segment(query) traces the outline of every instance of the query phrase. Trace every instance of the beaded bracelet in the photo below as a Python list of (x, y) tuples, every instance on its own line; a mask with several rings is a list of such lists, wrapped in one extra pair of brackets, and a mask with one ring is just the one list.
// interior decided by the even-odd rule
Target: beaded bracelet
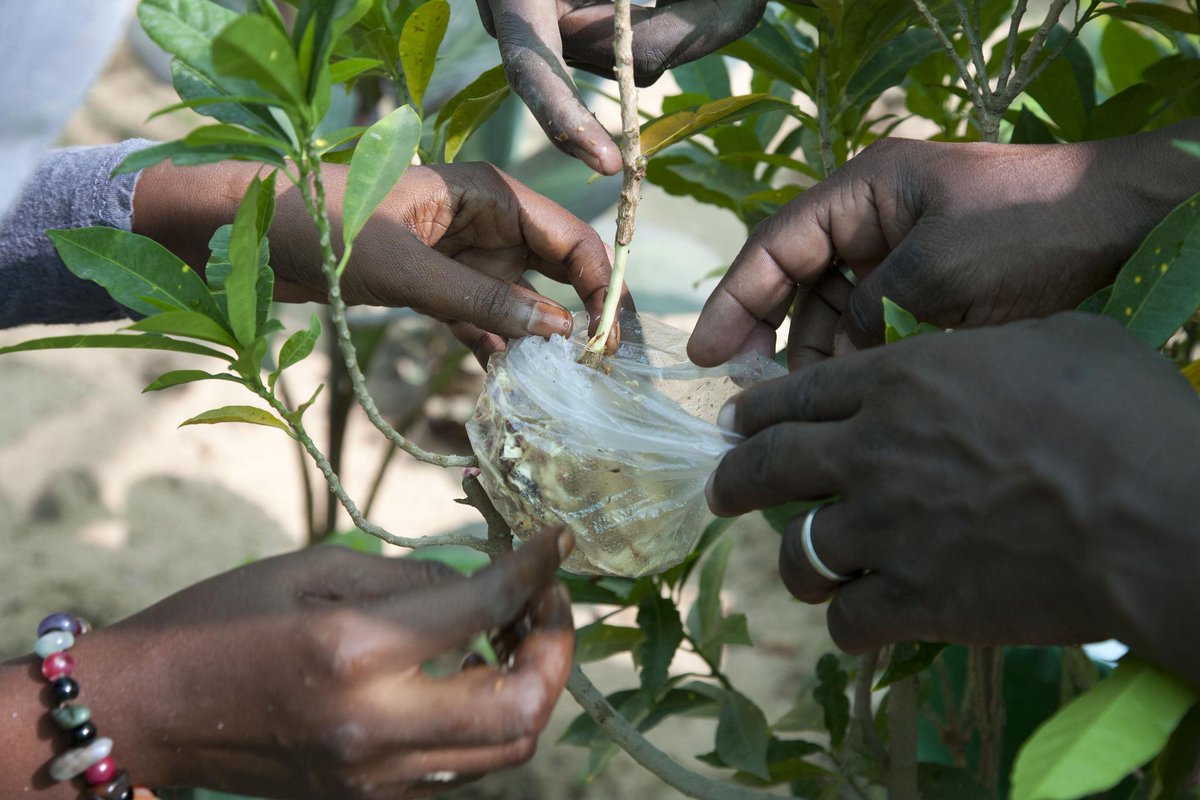
[(156, 796), (148, 790), (133, 786), (127, 771), (118, 768), (112, 757), (113, 743), (111, 738), (99, 737), (89, 709), (84, 705), (70, 703), (80, 695), (80, 687), (73, 677), (74, 659), (67, 651), (74, 646), (76, 638), (90, 632), (90, 626), (86, 621), (66, 613), (55, 613), (46, 617), (38, 626), (35, 654), (42, 659), (41, 672), (50, 685), (50, 693), (54, 706), (49, 714), (57, 726), (65, 732), (71, 749), (54, 759), (49, 766), (49, 775), (56, 782), (68, 781), (83, 776), (88, 786), (87, 800), (150, 800)]

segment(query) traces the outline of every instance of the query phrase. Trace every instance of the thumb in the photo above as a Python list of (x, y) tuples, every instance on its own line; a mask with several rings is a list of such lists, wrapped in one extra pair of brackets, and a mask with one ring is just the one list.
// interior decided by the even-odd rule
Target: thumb
[(922, 257), (919, 249), (906, 241), (895, 250), (876, 268), (862, 278), (850, 295), (846, 307), (844, 321), (846, 332), (853, 344), (860, 349), (884, 343), (886, 327), (883, 302), (885, 297), (912, 314), (920, 321), (933, 321), (936, 316), (936, 300), (944, 290), (933, 281), (935, 266)]

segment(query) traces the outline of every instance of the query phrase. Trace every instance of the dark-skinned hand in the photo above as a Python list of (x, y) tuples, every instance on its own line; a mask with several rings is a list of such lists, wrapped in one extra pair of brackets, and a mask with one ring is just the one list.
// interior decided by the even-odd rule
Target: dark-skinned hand
[(857, 577), (835, 585), (810, 567), (801, 545), (802, 515), (791, 521), (782, 541), (779, 570), (790, 593), (811, 604), (830, 598), (828, 625), (836, 644), (852, 653), (908, 640), (988, 644), (1068, 644), (1119, 638), (1144, 655), (1200, 684), (1200, 586), (1193, 575), (1199, 556), (1200, 399), (1174, 366), (1105, 317), (1067, 313), (982, 330), (932, 334), (816, 364), (739, 394), (721, 419), (747, 438), (723, 459), (709, 484), (709, 502), (716, 514), (734, 515), (796, 501), (840, 498), (817, 513), (812, 530), (814, 550), (833, 572)]
[[(944, 328), (972, 327), (1070, 310), (1109, 282), (1147, 234), (1173, 207), (1194, 193), (1200, 173), (1200, 162), (1175, 148), (1172, 140), (1200, 135), (1200, 124), (1189, 122), (1155, 133), (1076, 145), (1025, 146), (946, 143), (888, 139), (872, 146), (759, 225), (705, 305), (689, 345), (689, 354), (698, 365), (716, 365), (743, 349), (773, 350), (775, 330), (793, 307), (788, 359), (794, 368), (832, 355), (836, 334), (842, 329), (859, 348), (884, 341), (882, 297), (887, 297), (923, 320)], [(855, 273), (859, 284), (854, 289), (833, 264), (835, 259)]]
[[(530, 540), (515, 553), (468, 578), (437, 562), (373, 557), (338, 548), (320, 547), (255, 563), (198, 584), (122, 622), (83, 637), (72, 652), (83, 695), (104, 735), (113, 737), (119, 759), (138, 783), (205, 787), (257, 797), (355, 799), (424, 797), (528, 759), (569, 674), (574, 649), (570, 599), (553, 578), (562, 555), (571, 549), (570, 535), (552, 531)], [(10, 732), (16, 742), (36, 741), (36, 753), (7, 748), (5, 772), (12, 782), (0, 795), (13, 797), (60, 747), (55, 739), (34, 740), (35, 719), (46, 720), (37, 682), (29, 687), (0, 684), (34, 708), (11, 732), (0, 723), (0, 742)], [(449, 677), (435, 678), (423, 671), (423, 662), (468, 645), (479, 633), (492, 633), (508, 647), (499, 666), (471, 666)], [(61, 783), (45, 796), (76, 797), (73, 787)]]
[[(474, 350), (481, 361), (504, 346), (505, 339), (531, 335), (569, 334), (573, 325), (568, 310), (529, 288), (521, 278), (529, 270), (574, 287), (594, 322), (599, 319), (611, 268), (607, 249), (591, 226), (491, 165), (476, 163), (409, 168), (360, 233), (340, 285), (346, 303), (412, 308), (452, 323), (454, 334)], [(134, 201), (134, 231), (160, 241), (201, 271), (207, 259), (207, 242), (216, 228), (232, 220), (243, 191), (260, 168), (252, 163), (227, 162), (199, 167), (176, 167), (168, 162), (149, 169), (140, 177)], [(276, 218), (269, 233), (278, 300), (291, 302), (322, 301), (327, 296), (318, 240), (298, 190), (285, 180), (279, 180)], [(335, 242), (340, 242), (340, 212), (347, 171), (343, 165), (326, 164), (323, 169)]]
[[(590, 114), (566, 67), (577, 67), (609, 79), (614, 78), (613, 3), (606, 0), (477, 0), (481, 18), (487, 31), (497, 38), (509, 82), (550, 138), (561, 150), (584, 161), (589, 167), (603, 174), (616, 174), (622, 167), (619, 149), (603, 126)], [(632, 8), (635, 76), (640, 86), (652, 84), (669, 68), (701, 58), (748, 33), (762, 16), (767, 0), (658, 0), (655, 6)]]

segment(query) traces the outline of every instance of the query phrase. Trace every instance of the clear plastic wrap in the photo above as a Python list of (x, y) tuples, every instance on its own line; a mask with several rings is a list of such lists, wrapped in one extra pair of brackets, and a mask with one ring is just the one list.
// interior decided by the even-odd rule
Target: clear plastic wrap
[(785, 372), (778, 364), (760, 356), (743, 355), (716, 369), (699, 368), (686, 359), (687, 333), (645, 317), (626, 315), (621, 319), (622, 345), (598, 370), (576, 363), (586, 343), (587, 318), (577, 319), (573, 339), (529, 337), (510, 343), (508, 351), (490, 359), (485, 387), (467, 429), (480, 465), (482, 486), (518, 537), (525, 538), (548, 526), (566, 524), (575, 534), (576, 548), (564, 567), (574, 572), (632, 577), (665, 571), (685, 559), (703, 530), (708, 514), (703, 488), (722, 455), (734, 445), (730, 435), (715, 425), (716, 415), (727, 400), (743, 388)]

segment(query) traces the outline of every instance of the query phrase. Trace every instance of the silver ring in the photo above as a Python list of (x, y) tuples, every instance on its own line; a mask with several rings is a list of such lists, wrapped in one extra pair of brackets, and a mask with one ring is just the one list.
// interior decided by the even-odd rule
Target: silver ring
[(802, 545), (805, 556), (812, 568), (825, 578), (836, 583), (846, 582), (852, 579), (851, 576), (839, 574), (828, 567), (820, 558), (815, 551), (812, 540), (813, 521), (816, 515), (824, 506), (817, 506), (809, 511), (803, 523), (802, 530)]

